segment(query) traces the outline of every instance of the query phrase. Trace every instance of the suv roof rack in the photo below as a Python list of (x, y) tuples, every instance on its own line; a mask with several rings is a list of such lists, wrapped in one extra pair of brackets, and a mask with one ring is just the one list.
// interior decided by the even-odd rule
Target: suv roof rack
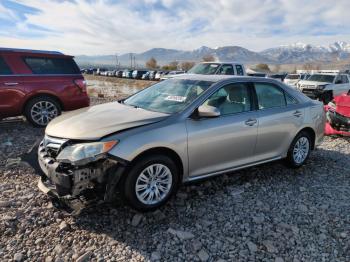
[(27, 49), (13, 48), (8, 48), (0, 47), (0, 53), (1, 51), (14, 52), (26, 52), (30, 53), (47, 54), (52, 54), (63, 55), (63, 53), (58, 51), (54, 51), (40, 50)]

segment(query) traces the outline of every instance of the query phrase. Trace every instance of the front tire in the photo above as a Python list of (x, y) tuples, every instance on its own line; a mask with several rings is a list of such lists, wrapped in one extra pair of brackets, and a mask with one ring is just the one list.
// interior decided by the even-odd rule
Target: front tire
[(130, 171), (125, 174), (123, 181), (121, 184), (121, 192), (127, 202), (135, 209), (141, 211), (152, 211), (164, 205), (168, 200), (177, 190), (179, 182), (179, 172), (174, 161), (169, 157), (162, 155), (152, 155), (140, 159), (135, 162), (131, 168)]
[(25, 106), (24, 114), (27, 119), (30, 123), (36, 127), (45, 127), (50, 121), (56, 117), (61, 114), (61, 109), (60, 105), (57, 101), (56, 99), (46, 96), (42, 96), (31, 99)]
[(308, 132), (302, 131), (296, 136), (291, 144), (287, 155), (286, 162), (289, 167), (296, 168), (301, 167), (307, 160), (309, 156), (310, 155), (312, 142), (311, 137)]

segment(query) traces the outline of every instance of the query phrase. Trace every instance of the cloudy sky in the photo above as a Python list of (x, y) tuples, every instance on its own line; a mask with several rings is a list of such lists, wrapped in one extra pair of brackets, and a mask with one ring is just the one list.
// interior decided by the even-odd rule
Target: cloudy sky
[(66, 0), (0, 0), (0, 46), (9, 47), (58, 50), (74, 55), (83, 54), (110, 54), (130, 52), (141, 52), (154, 47), (159, 47), (189, 50), (205, 45), (211, 47), (230, 45), (239, 45), (257, 51), (267, 48), (297, 42), (302, 42), (320, 45), (326, 45), (335, 41), (350, 41), (350, 0), (210, 0)]

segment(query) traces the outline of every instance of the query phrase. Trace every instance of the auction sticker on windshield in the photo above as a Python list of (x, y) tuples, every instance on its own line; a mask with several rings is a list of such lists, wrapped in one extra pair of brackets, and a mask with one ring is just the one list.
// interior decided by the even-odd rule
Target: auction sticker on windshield
[(168, 96), (164, 99), (168, 101), (184, 102), (186, 99), (186, 97), (180, 96)]

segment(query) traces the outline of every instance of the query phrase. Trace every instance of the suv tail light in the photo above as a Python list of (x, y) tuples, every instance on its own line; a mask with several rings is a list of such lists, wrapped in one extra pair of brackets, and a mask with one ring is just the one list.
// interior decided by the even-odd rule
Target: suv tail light
[(75, 79), (74, 82), (75, 85), (79, 88), (82, 93), (86, 93), (87, 91), (86, 85), (86, 81), (83, 79)]

